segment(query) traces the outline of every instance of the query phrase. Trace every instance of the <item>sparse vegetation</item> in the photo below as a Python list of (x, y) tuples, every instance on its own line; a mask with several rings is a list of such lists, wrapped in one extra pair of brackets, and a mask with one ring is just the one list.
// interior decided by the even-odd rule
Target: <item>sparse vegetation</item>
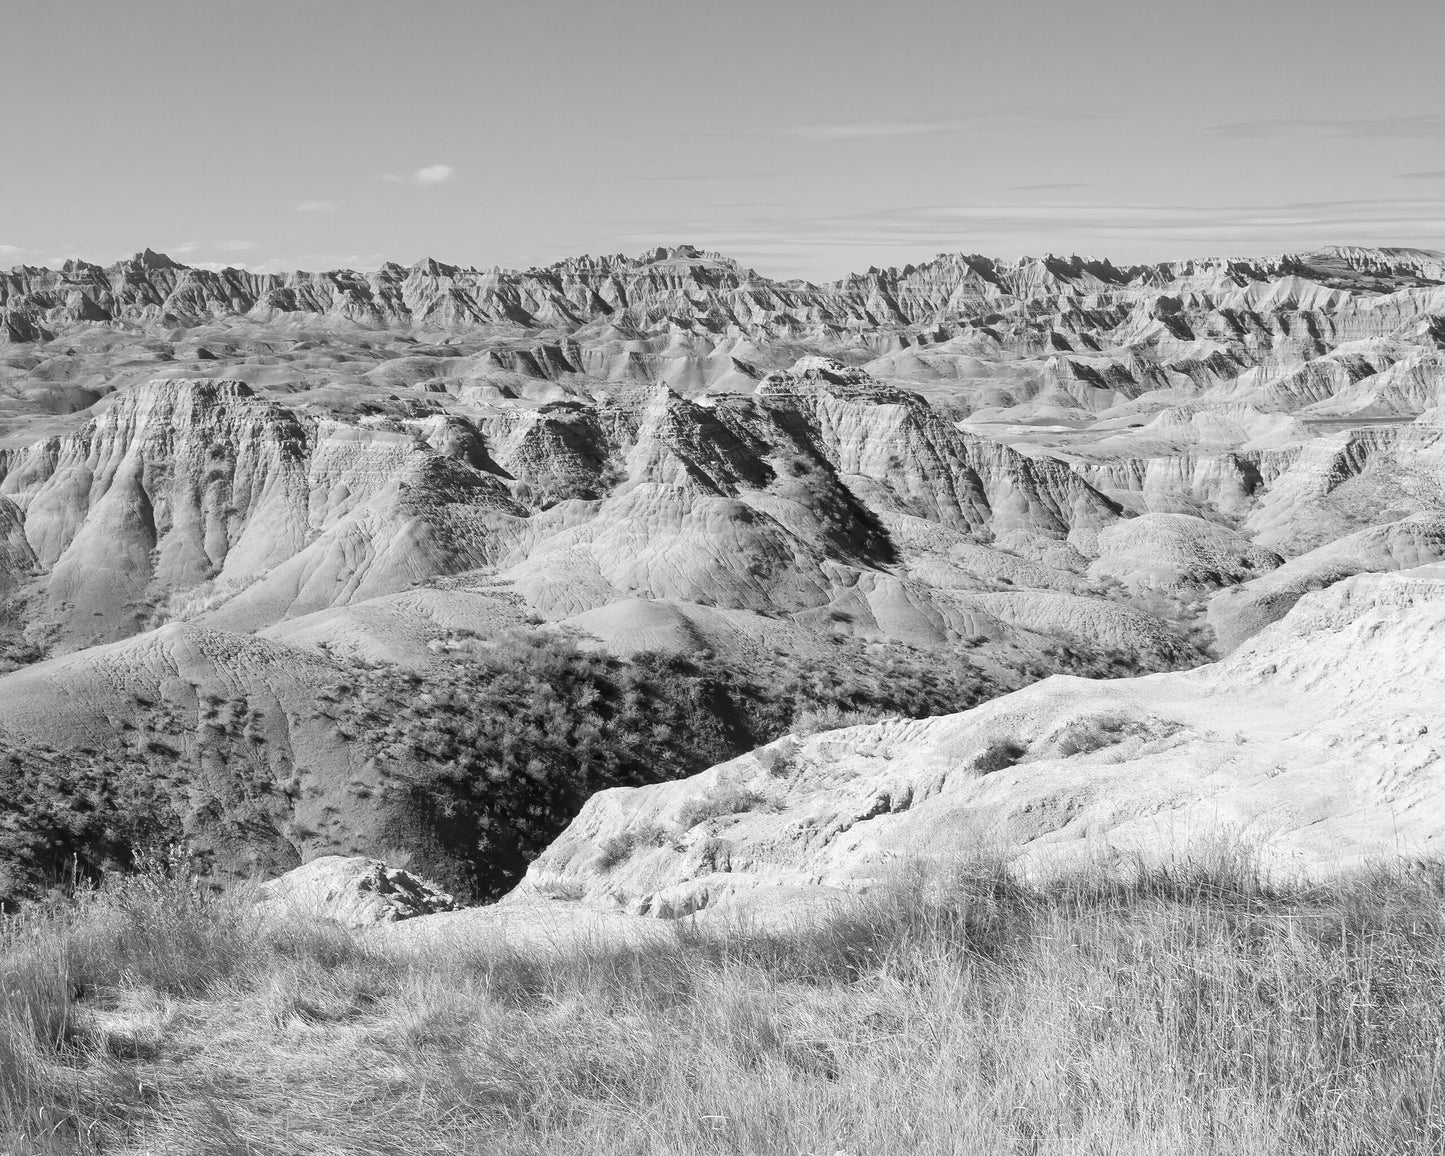
[(137, 852), (179, 839), (180, 824), (169, 797), (168, 784), (148, 771), (144, 763), (106, 759), (91, 751), (58, 752), (34, 746), (24, 750), (0, 750), (0, 910), (24, 897), (37, 895), (68, 878), (97, 877), (102, 870), (130, 867)]
[(596, 862), (597, 870), (608, 871), (625, 861), (640, 848), (665, 846), (671, 841), (672, 835), (668, 830), (660, 826), (648, 824), (631, 827), (620, 833), (605, 840), (599, 848)]
[(973, 1153), (1303, 1154), (1333, 1156), (1439, 1152), (1445, 1143), (1441, 1040), (1445, 1038), (1445, 895), (1441, 865), (1366, 873), (1326, 886), (1269, 886), (1239, 860), (1181, 863), (1132, 878), (1029, 886), (988, 865), (900, 878), (825, 922), (784, 935), (689, 929), (629, 949), (579, 943), (558, 956), (483, 944), (406, 949), (326, 926), (255, 920), (242, 893), (219, 897), (163, 869), (27, 909), (0, 931), (0, 1149), (20, 1153), (507, 1153)]
[[(493, 639), (456, 634), (425, 671), (353, 660), (351, 668), (317, 689), (308, 709), (342, 740), (359, 744), (370, 763), (344, 781), (347, 799), (381, 811), (380, 840), (413, 853), (419, 865), (466, 899), (484, 900), (504, 893), (593, 793), (602, 788), (679, 779), (790, 733), (802, 735), (894, 716), (919, 717), (960, 711), (1054, 670), (1118, 674), (1118, 666), (1061, 645), (1041, 658), (928, 648), (840, 637), (809, 649), (724, 657), (718, 655), (607, 657), (550, 628), (522, 628)], [(296, 839), (319, 837), (314, 821), (302, 826), (292, 812), (297, 801), (314, 799), (320, 788), (302, 779), (271, 707), (197, 687), (194, 713), (155, 691), (134, 690), (114, 732), (89, 752), (17, 751), (0, 770), (7, 787), (0, 814), (9, 816), (0, 832), (0, 905), (40, 893), (61, 876), (127, 866), (138, 849), (187, 836), (222, 876), (281, 870), (297, 861)], [(342, 832), (354, 818), (340, 798), (326, 812)], [(787, 774), (787, 757), (773, 751), (777, 775)]]
[(776, 801), (768, 798), (752, 788), (736, 783), (720, 784), (707, 793), (691, 799), (684, 805), (678, 817), (679, 826), (684, 830), (688, 830), (708, 820), (761, 810), (774, 810), (777, 806)]
[(419, 865), (451, 891), (479, 900), (503, 895), (594, 792), (609, 787), (671, 780), (698, 772), (823, 716), (861, 720), (896, 713), (920, 716), (964, 709), (1001, 689), (964, 659), (942, 664), (935, 656), (897, 645), (844, 644), (819, 654), (768, 654), (747, 667), (708, 656), (687, 658), (643, 654), (627, 662), (582, 647), (554, 630), (517, 630), (493, 640), (457, 639), (449, 661), (422, 674), (400, 667), (359, 668), (354, 684), (324, 692), (347, 733), (356, 733), (381, 772), (380, 802), (388, 817), (390, 842), (414, 849)]

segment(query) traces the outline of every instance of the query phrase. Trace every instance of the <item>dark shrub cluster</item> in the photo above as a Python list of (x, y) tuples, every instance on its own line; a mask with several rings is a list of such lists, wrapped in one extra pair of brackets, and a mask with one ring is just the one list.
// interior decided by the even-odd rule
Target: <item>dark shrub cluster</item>
[(824, 654), (770, 654), (748, 665), (711, 656), (680, 657), (644, 654), (627, 661), (601, 654), (556, 631), (533, 628), (474, 643), (452, 661), (424, 674), (391, 666), (362, 672), (344, 703), (342, 726), (364, 742), (385, 776), (381, 800), (394, 845), (414, 850), (418, 865), (445, 885), (477, 900), (502, 895), (596, 791), (681, 778), (777, 738), (803, 718), (824, 710), (848, 712), (851, 719), (897, 714), (918, 717), (961, 710), (998, 691), (965, 659), (950, 663), (898, 645), (840, 644)]

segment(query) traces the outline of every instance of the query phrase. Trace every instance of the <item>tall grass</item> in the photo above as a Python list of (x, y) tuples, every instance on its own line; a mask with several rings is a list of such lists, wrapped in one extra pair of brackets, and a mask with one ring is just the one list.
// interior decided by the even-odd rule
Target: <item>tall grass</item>
[(686, 925), (644, 946), (530, 954), (483, 942), (403, 949), (338, 929), (253, 919), (243, 895), (214, 896), (173, 877), (114, 883), (9, 920), (0, 949), (0, 1149), (7, 1152), (248, 1153), (951, 1153), (1424, 1153), (1444, 1150), (1445, 904), (1439, 867), (1373, 870), (1324, 886), (1270, 884), (1239, 859), (1180, 863), (1125, 878), (1091, 878), (1030, 885), (993, 866), (911, 874), (793, 932)]

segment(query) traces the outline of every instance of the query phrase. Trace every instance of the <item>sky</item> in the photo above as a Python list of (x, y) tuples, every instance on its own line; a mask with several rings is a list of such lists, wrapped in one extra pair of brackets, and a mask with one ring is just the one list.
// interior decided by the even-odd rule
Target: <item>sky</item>
[(1436, 0), (993, 0), (242, 0), (0, 0), (0, 67), (6, 106), (0, 144), (0, 266), (112, 261), (149, 246), (190, 264), (282, 270), (409, 264), (426, 256), (461, 265), (527, 267), (582, 253), (632, 252), (683, 242), (721, 251), (769, 276), (819, 280), (958, 250), (1000, 256), (1074, 252), (1128, 262), (1214, 254), (1251, 255), (1345, 243), (1445, 248), (1445, 5)]

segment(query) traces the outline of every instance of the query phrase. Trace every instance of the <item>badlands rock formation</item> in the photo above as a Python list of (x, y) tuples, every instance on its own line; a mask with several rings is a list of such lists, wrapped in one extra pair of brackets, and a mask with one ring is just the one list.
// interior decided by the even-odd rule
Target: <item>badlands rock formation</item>
[(705, 910), (764, 913), (786, 902), (856, 890), (884, 880), (896, 863), (998, 855), (1033, 873), (1186, 858), (1225, 838), (1257, 849), (1267, 870), (1316, 874), (1394, 856), (1438, 857), (1445, 849), (1445, 567), (1433, 566), (1396, 574), (1356, 577), (1302, 598), (1290, 613), (1228, 659), (1196, 670), (1118, 681), (1055, 677), (962, 714), (919, 721), (894, 721), (780, 741), (682, 782), (601, 792), (532, 867), (511, 903), (555, 894), (634, 914), (675, 917)]
[[(38, 807), (51, 826), (22, 844), (36, 878), (102, 830), (112, 859), (137, 840), (158, 789), (185, 836), (231, 873), (278, 870), (325, 853), (376, 855), (412, 838), (421, 857), (470, 843), (478, 864), (493, 837), (458, 828), (441, 795), (500, 772), (446, 716), (486, 717), (487, 703), (468, 700), (479, 648), (527, 632), (629, 664), (626, 669), (697, 691), (684, 734), (647, 738), (699, 752), (885, 711), (913, 715), (960, 708), (1058, 672), (1095, 676), (1183, 670), (1237, 650), (1339, 583), (1445, 559), (1445, 257), (1419, 250), (1339, 248), (1270, 258), (1126, 266), (1070, 256), (1004, 261), (958, 254), (818, 285), (765, 278), (720, 255), (681, 246), (630, 257), (581, 257), (525, 271), (463, 269), (427, 259), (409, 268), (276, 275), (192, 269), (148, 250), (119, 265), (0, 271), (0, 673), (0, 761), (15, 780), (8, 830), (28, 831)], [(649, 781), (657, 767), (623, 763), (615, 781)], [(592, 674), (600, 723), (621, 717)], [(496, 749), (544, 741), (540, 724)], [(518, 813), (547, 808), (510, 786)], [(387, 807), (409, 791), (405, 824)]]

